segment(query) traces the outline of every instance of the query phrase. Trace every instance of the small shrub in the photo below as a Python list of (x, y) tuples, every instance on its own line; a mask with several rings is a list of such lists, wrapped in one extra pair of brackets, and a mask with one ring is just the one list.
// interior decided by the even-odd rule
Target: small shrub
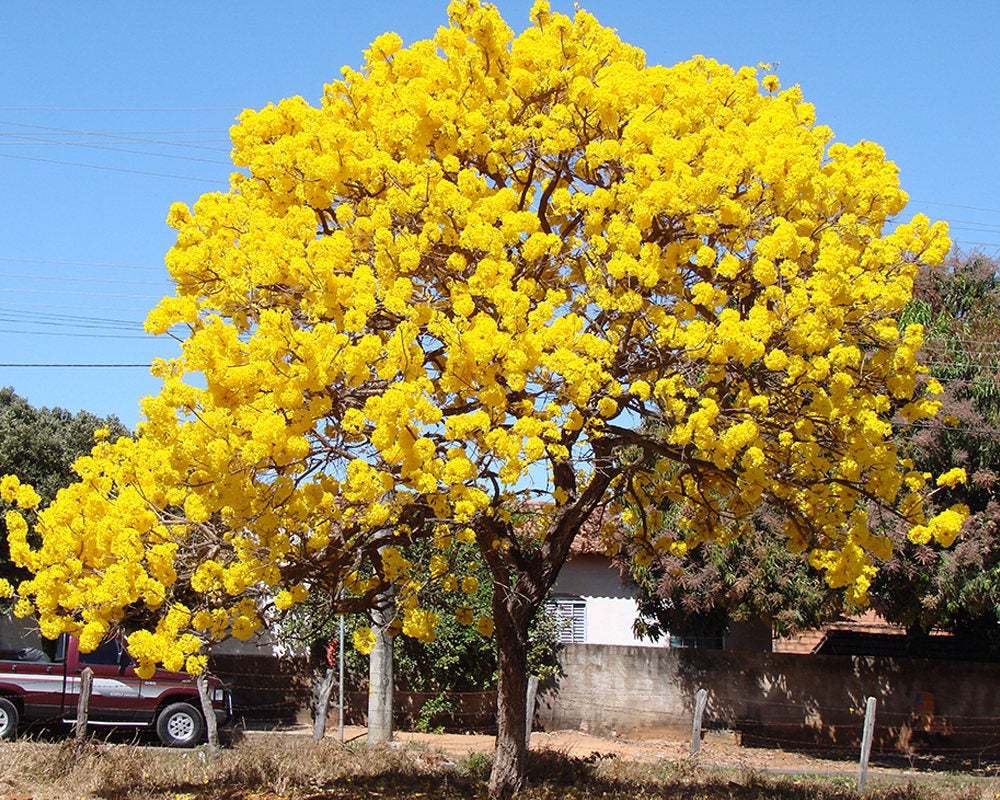
[(479, 780), (486, 780), (492, 767), (493, 760), (490, 754), (482, 752), (471, 752), (457, 764), (457, 770), (462, 774), (471, 778)]
[(421, 707), (415, 726), (417, 731), (427, 733), (444, 733), (444, 727), (442, 718), (446, 718), (454, 714), (457, 709), (454, 699), (442, 691), (434, 697), (425, 701)]

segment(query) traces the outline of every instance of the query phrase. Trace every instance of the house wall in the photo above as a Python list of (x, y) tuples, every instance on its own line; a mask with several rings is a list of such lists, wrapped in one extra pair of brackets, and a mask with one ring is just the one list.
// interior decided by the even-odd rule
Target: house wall
[(826, 656), (576, 644), (563, 647), (560, 656), (561, 676), (541, 692), (537, 720), (546, 730), (579, 729), (599, 733), (668, 729), (689, 735), (695, 692), (702, 687), (710, 692), (703, 727), (739, 730), (745, 742), (759, 744), (853, 747), (859, 741), (866, 697), (877, 697), (875, 750), (895, 752), (935, 751), (938, 747), (982, 747), (1000, 740), (1000, 729), (983, 721), (1000, 717), (1000, 664), (844, 656)]
[(586, 626), (585, 643), (592, 644), (623, 645), (666, 647), (668, 642), (665, 636), (659, 643), (638, 639), (633, 632), (633, 625), (639, 612), (636, 600), (637, 589), (629, 580), (625, 582), (606, 556), (588, 555), (573, 555), (562, 568), (553, 589), (554, 593), (582, 597), (586, 602)]

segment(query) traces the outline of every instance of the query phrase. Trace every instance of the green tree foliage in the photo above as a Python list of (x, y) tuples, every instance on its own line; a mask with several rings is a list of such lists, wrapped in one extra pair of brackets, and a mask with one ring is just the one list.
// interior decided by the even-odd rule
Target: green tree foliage
[(979, 254), (952, 258), (945, 268), (921, 274), (906, 321), (924, 323), (927, 332), (926, 357), (933, 374), (944, 386), (942, 416), (916, 425), (907, 434), (912, 457), (921, 470), (936, 471), (945, 463), (966, 468), (969, 483), (943, 492), (938, 499), (940, 506), (963, 501), (972, 513), (954, 547), (947, 551), (932, 545), (915, 545), (897, 531), (894, 553), (879, 574), (872, 591), (873, 605), (887, 617), (921, 634), (937, 627), (966, 635), (1000, 653), (1000, 437), (1000, 281), (997, 261)]
[[(80, 456), (88, 453), (93, 445), (96, 430), (106, 427), (112, 439), (129, 433), (116, 417), (102, 418), (85, 411), (73, 413), (61, 408), (36, 408), (14, 392), (13, 387), (0, 388), (0, 474), (17, 474), (42, 496), (42, 505), (48, 505), (58, 490), (75, 479), (71, 464)], [(9, 579), (20, 577), (8, 560), (6, 527), (0, 512), (0, 573)], [(5, 510), (5, 504), (0, 500), (0, 511)]]
[[(447, 716), (452, 707), (445, 695), (457, 692), (477, 692), (495, 689), (497, 684), (497, 660), (494, 640), (480, 635), (475, 626), (459, 623), (456, 612), (463, 606), (471, 610), (473, 619), (489, 615), (492, 607), (492, 584), (487, 567), (482, 563), (472, 561), (470, 545), (471, 575), (477, 579), (478, 588), (469, 595), (459, 590), (439, 593), (431, 607), (440, 617), (435, 639), (427, 644), (405, 636), (394, 637), (394, 681), (396, 690), (438, 694), (427, 709), (427, 725), (432, 728), (434, 721)], [(282, 619), (278, 625), (279, 635), (291, 644), (307, 647), (318, 667), (326, 662), (326, 645), (338, 636), (338, 618), (330, 610), (330, 605), (314, 594), (307, 602)], [(556, 658), (557, 633), (555, 621), (544, 613), (536, 616), (529, 633), (529, 672), (543, 679), (555, 676), (558, 667)], [(346, 619), (346, 684), (351, 690), (367, 689), (368, 659), (351, 646), (352, 633), (371, 624), (366, 616), (354, 615)], [(406, 556), (418, 564), (431, 558), (432, 550), (424, 542), (410, 547)]]
[(724, 636), (731, 622), (765, 621), (770, 623), (779, 637), (818, 626), (837, 618), (842, 608), (843, 594), (830, 590), (820, 575), (810, 568), (802, 556), (789, 552), (783, 537), (765, 525), (760, 525), (757, 536), (729, 544), (707, 543), (682, 556), (665, 555), (648, 567), (634, 574), (641, 589), (639, 601), (640, 617), (636, 624), (636, 634), (656, 641), (669, 633), (687, 638)]

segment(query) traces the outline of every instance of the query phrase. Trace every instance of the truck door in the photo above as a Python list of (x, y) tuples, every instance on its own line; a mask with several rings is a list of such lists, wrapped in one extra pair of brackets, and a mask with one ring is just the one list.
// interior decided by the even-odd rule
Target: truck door
[(141, 679), (136, 675), (119, 639), (113, 638), (107, 640), (91, 653), (79, 653), (75, 637), (70, 639), (70, 653), (66, 699), (65, 719), (75, 719), (80, 687), (80, 674), (85, 667), (90, 667), (93, 672), (93, 681), (88, 720), (97, 725), (119, 725), (144, 724), (146, 720), (140, 720), (139, 702)]
[(23, 692), (22, 718), (26, 721), (57, 721), (61, 719), (64, 687), (65, 648), (55, 648), (54, 653), (35, 647), (27, 647), (5, 653), (4, 678)]

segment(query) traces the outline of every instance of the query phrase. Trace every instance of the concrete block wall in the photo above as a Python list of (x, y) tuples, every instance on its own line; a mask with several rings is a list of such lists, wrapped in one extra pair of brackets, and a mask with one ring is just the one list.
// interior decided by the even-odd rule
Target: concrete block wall
[(596, 733), (648, 731), (665, 728), (689, 732), (695, 692), (701, 687), (710, 691), (704, 726), (739, 730), (749, 742), (778, 744), (806, 743), (836, 746), (854, 745), (860, 736), (866, 697), (877, 697), (876, 748), (901, 751), (1000, 744), (1000, 727), (986, 722), (992, 717), (1000, 721), (1000, 664), (903, 659), (652, 648), (577, 644), (565, 646), (560, 655), (561, 676), (542, 690), (536, 722), (547, 730), (580, 729)]

